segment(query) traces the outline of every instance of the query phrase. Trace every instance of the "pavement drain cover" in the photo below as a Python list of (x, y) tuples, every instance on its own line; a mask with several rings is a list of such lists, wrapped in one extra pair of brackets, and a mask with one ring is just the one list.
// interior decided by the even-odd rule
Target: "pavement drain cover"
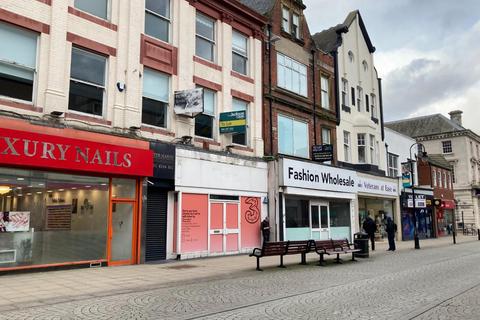
[(172, 266), (166, 267), (169, 269), (188, 269), (195, 268), (198, 266), (192, 265), (174, 265), (176, 266)]

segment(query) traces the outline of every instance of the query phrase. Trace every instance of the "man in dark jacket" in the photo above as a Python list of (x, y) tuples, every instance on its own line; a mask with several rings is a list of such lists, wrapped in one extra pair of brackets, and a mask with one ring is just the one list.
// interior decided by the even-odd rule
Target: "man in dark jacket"
[(264, 243), (269, 241), (270, 232), (269, 217), (267, 216), (261, 223), (261, 229), (263, 237), (263, 239)]
[(391, 218), (392, 217), (387, 217), (386, 227), (387, 237), (388, 235), (389, 249), (386, 251), (394, 251), (396, 250), (395, 241), (395, 234), (397, 230), (397, 226), (396, 225)]
[(368, 235), (370, 239), (373, 252), (375, 249), (375, 233), (377, 229), (375, 221), (369, 216), (367, 216), (363, 223), (363, 228)]

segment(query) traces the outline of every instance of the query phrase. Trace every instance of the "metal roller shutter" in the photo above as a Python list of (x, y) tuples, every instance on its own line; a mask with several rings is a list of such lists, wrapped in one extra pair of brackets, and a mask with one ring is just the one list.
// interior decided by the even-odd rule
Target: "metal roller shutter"
[(153, 188), (148, 188), (147, 196), (146, 237), (146, 242), (145, 261), (149, 261), (166, 260), (166, 245), (167, 223), (167, 204), (168, 200), (167, 195), (167, 191), (151, 187)]

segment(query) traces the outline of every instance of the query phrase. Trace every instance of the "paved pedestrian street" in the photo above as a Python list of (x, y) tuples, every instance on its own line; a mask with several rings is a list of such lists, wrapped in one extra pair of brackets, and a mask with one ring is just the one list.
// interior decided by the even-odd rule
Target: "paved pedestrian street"
[(277, 258), (265, 259), (263, 272), (254, 271), (255, 259), (243, 256), (203, 259), (156, 265), (145, 265), (111, 268), (71, 270), (4, 276), (0, 277), (2, 297), (0, 304), (0, 319), (247, 319), (480, 319), (480, 241), (469, 238), (454, 246), (449, 243), (450, 239), (423, 241), (422, 250), (413, 250), (411, 242), (399, 244), (400, 249), (393, 253), (385, 251), (385, 244), (380, 244), (371, 258), (352, 262), (345, 260), (343, 264), (337, 266), (331, 259), (326, 267), (316, 266), (316, 255), (310, 254), (308, 266), (298, 265), (299, 257), (288, 257), (286, 269), (276, 268)]

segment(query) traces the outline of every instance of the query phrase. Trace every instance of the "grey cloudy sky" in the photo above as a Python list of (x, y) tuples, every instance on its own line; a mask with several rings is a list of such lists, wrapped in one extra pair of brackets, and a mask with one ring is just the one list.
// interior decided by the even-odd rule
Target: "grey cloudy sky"
[(386, 121), (437, 113), (442, 113), (448, 117), (448, 112), (457, 109), (464, 111), (463, 118), (464, 126), (473, 130), (480, 134), (480, 0), (303, 0), (307, 8), (305, 12), (311, 33), (314, 33), (343, 22), (348, 13), (356, 9), (360, 10), (369, 35), (376, 49), (374, 58), (379, 74), (383, 79), (384, 112)]

